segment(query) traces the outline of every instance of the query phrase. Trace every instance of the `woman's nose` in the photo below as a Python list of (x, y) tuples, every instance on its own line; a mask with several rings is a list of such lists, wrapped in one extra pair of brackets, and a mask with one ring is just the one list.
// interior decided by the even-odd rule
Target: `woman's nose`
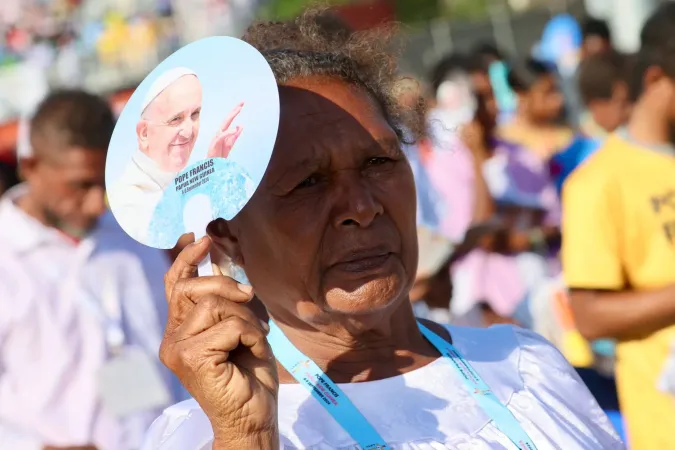
[(378, 215), (382, 214), (384, 210), (383, 206), (376, 196), (374, 191), (370, 184), (359, 175), (355, 174), (342, 174), (336, 182), (338, 183), (334, 188), (335, 199), (334, 216), (334, 224), (336, 228), (347, 226), (356, 226), (364, 228), (368, 227)]

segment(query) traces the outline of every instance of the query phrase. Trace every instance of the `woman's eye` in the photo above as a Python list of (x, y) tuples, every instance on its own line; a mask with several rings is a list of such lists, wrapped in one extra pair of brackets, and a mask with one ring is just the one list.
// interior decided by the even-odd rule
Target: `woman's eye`
[(367, 160), (367, 165), (370, 166), (376, 166), (388, 163), (393, 161), (393, 160), (387, 157), (375, 157)]
[(316, 175), (312, 175), (304, 180), (299, 184), (297, 185), (295, 189), (301, 189), (311, 187), (315, 185), (319, 182), (319, 177)]

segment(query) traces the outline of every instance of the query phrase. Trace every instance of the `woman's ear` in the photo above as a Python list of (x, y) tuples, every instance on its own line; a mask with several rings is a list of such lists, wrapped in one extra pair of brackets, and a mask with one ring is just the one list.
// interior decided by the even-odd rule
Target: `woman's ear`
[(213, 243), (213, 247), (211, 251), (211, 261), (221, 267), (228, 267), (233, 263), (243, 268), (244, 266), (244, 260), (238, 240), (232, 233), (226, 220), (219, 218), (210, 223), (207, 229), (207, 233)]

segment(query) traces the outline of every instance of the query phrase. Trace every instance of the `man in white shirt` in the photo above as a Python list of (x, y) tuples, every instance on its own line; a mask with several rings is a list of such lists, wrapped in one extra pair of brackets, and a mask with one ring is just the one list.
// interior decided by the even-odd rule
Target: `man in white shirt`
[[(140, 117), (136, 127), (138, 148), (118, 180), (114, 180), (108, 190), (110, 205), (119, 223), (129, 235), (140, 242), (146, 242), (148, 227), (156, 206), (161, 199), (164, 191), (187, 165), (199, 133), (202, 102), (202, 86), (195, 72), (183, 67), (177, 67), (169, 70), (157, 78), (147, 92), (141, 107)], [(243, 128), (239, 126), (229, 131), (230, 125), (242, 108), (240, 103), (227, 118), (223, 126), (212, 140), (207, 157), (227, 157)]]
[[(176, 380), (164, 370), (156, 357), (166, 317), (166, 308), (162, 280), (169, 263), (163, 252), (142, 246), (126, 236), (106, 210), (104, 196), (104, 174), (106, 151), (115, 121), (112, 111), (103, 99), (78, 91), (65, 91), (49, 95), (38, 107), (30, 123), (29, 140), (20, 151), (20, 167), (26, 182), (10, 190), (0, 201), (0, 326), (0, 450), (86, 449), (107, 450), (133, 450), (139, 448), (143, 434), (159, 410), (185, 395)], [(120, 384), (126, 374), (131, 374), (132, 385)], [(138, 383), (147, 394), (138, 395)], [(135, 367), (124, 362), (135, 361)]]

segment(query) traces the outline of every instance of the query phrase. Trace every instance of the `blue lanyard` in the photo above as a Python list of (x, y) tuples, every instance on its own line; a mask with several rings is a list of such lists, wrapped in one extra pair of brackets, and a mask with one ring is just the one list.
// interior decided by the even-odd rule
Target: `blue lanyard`
[[(390, 450), (390, 448), (379, 434), (336, 384), (309, 358), (298, 350), (288, 339), (274, 322), (270, 321), (269, 343), (278, 362), (302, 385), (309, 391), (312, 395), (359, 445), (364, 450)], [(444, 356), (448, 358), (476, 400), (502, 433), (506, 435), (520, 450), (536, 450), (536, 447), (512, 413), (498, 399), (478, 374), (462, 356), (456, 348), (423, 325), (418, 323), (420, 330), (426, 339)]]

